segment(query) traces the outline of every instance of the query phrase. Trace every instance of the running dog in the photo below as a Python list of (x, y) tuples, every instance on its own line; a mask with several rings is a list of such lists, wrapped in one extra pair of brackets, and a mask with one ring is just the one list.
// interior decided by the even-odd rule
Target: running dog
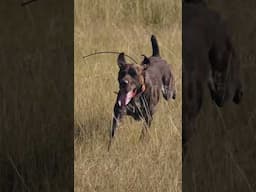
[(114, 136), (117, 126), (125, 114), (132, 117), (136, 120), (144, 120), (146, 124), (145, 129), (149, 128), (158, 103), (160, 98), (161, 92), (165, 100), (169, 100), (170, 98), (175, 99), (176, 95), (174, 76), (169, 64), (165, 60), (160, 57), (159, 49), (156, 37), (152, 34), (151, 40), (153, 52), (151, 58), (144, 55), (144, 59), (140, 65), (132, 64), (126, 62), (124, 53), (120, 53), (117, 59), (117, 61), (119, 68), (118, 78), (119, 86), (119, 90), (116, 101), (114, 107), (114, 114), (111, 132), (111, 140)]

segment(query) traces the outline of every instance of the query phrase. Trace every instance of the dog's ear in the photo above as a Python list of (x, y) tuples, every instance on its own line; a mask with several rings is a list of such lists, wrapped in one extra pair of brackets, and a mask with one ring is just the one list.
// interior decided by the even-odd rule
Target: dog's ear
[(142, 65), (148, 65), (150, 62), (149, 58), (145, 55), (142, 55), (144, 58), (142, 62)]
[(150, 63), (150, 61), (148, 57), (144, 55), (142, 55), (144, 58), (141, 64), (141, 67), (142, 65), (144, 69), (146, 69)]
[(126, 62), (125, 59), (125, 55), (123, 52), (119, 54), (117, 61), (118, 65), (120, 68), (124, 66), (125, 66)]

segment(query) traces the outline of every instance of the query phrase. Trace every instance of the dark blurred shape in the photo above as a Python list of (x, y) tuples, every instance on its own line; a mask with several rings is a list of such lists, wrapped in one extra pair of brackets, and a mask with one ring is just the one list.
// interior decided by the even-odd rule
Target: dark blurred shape
[(182, 13), (182, 35), (183, 83), (182, 88), (183, 100), (182, 122), (183, 130), (183, 165), (182, 175), (183, 191), (195, 192), (206, 191), (256, 191), (256, 185), (255, 179), (256, 175), (256, 167), (253, 160), (256, 156), (256, 150), (254, 147), (256, 143), (255, 137), (256, 133), (255, 127), (256, 123), (255, 101), (256, 91), (253, 89), (256, 76), (255, 53), (256, 37), (252, 35), (256, 25), (255, 18), (251, 16), (253, 14), (256, 2), (251, 0), (241, 2), (237, 0), (231, 3), (225, 0), (210, 0), (206, 3), (197, 1), (184, 1)]
[(38, 1), (36, 0), (27, 0), (29, 1), (22, 2), (21, 5), (22, 6), (28, 5), (29, 4), (35, 1)]
[(1, 4), (0, 9), (1, 32), (0, 39), (1, 44), (0, 55), (0, 96), (1, 100), (0, 105), (0, 192), (47, 191), (73, 191), (73, 113), (73, 65), (73, 41), (74, 37), (73, 33), (74, 25), (73, 11), (74, 11), (73, 1), (39, 1), (24, 7), (20, 6), (20, 2), (11, 0)]

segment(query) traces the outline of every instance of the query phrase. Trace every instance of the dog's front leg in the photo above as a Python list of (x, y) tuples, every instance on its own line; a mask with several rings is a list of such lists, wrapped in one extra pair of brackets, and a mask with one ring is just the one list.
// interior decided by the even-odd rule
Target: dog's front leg
[(114, 109), (114, 114), (112, 124), (111, 134), (111, 138), (113, 138), (116, 130), (121, 119), (125, 113), (125, 109), (123, 109), (117, 104), (119, 103), (116, 103)]
[(118, 126), (121, 119), (125, 112), (121, 108), (118, 104), (117, 102), (114, 107), (114, 113), (112, 123), (110, 138), (108, 148), (109, 151), (111, 144), (112, 140), (115, 134), (115, 132)]

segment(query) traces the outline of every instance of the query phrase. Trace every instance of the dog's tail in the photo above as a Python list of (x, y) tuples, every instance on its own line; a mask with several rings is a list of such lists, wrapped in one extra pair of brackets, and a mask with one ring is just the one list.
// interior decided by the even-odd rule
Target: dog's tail
[(152, 49), (153, 51), (152, 56), (160, 56), (158, 44), (156, 37), (153, 35), (151, 37)]

